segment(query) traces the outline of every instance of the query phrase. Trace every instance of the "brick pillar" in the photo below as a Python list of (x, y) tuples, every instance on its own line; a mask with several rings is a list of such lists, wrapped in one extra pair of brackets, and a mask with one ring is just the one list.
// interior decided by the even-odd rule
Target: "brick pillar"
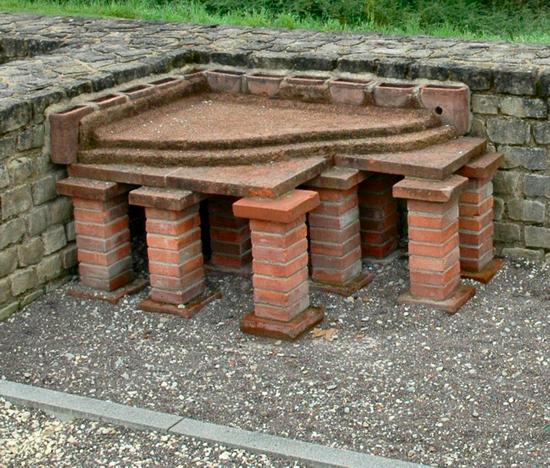
[(235, 217), (232, 211), (232, 205), (237, 199), (230, 197), (213, 197), (208, 200), (211, 245), (212, 253), (209, 268), (215, 270), (246, 275), (251, 274), (251, 262), (252, 258), (250, 232), (248, 220)]
[(357, 190), (357, 185), (347, 190), (317, 189), (321, 201), (320, 206), (311, 212), (309, 216), (311, 265), (312, 269), (312, 278), (316, 287), (348, 296), (369, 283), (372, 279), (371, 275), (363, 271), (362, 264), (361, 242)]
[(130, 203), (145, 207), (148, 256), (151, 288), (149, 298), (140, 304), (140, 308), (148, 311), (170, 313), (187, 317), (194, 315), (205, 303), (214, 298), (214, 295), (206, 294), (200, 225), (199, 204), (201, 197), (194, 193), (183, 190), (142, 187), (130, 192)]
[(493, 214), (493, 189), (491, 180), (502, 160), (503, 156), (498, 153), (489, 153), (482, 156), (464, 166), (458, 173), (470, 177), (466, 187), (461, 194), (459, 203), (460, 219), (459, 233), (460, 239), (460, 260), (462, 276), (486, 283), (490, 281), (503, 264), (503, 259), (494, 259), (493, 238), (494, 231)]
[(398, 205), (392, 194), (392, 187), (399, 180), (396, 176), (385, 174), (374, 174), (359, 185), (359, 203), (362, 245), (362, 256), (374, 259), (383, 259), (396, 250), (399, 241), (398, 224)]
[(400, 296), (399, 303), (423, 304), (452, 313), (456, 311), (475, 294), (475, 288), (463, 285), (460, 278), (460, 258), (458, 229), (458, 200), (460, 192), (468, 180), (463, 177), (454, 175), (443, 181), (422, 179), (405, 179), (394, 186), (393, 192), (396, 197), (407, 199), (409, 236), (409, 252), (410, 292)]
[(92, 288), (109, 292), (118, 290), (131, 282), (133, 278), (129, 225), (126, 193), (129, 189), (128, 186), (116, 183), (71, 177), (57, 182), (57, 190), (59, 194), (73, 197), (76, 238), (77, 245), (80, 277), (81, 283)]
[(288, 339), (294, 339), (323, 319), (323, 313), (321, 309), (310, 307), (308, 275), (307, 231), (305, 223), (305, 213), (319, 205), (319, 196), (313, 191), (295, 190), (277, 199), (248, 198), (242, 199), (233, 205), (235, 216), (250, 219), (253, 262), (254, 311), (244, 317), (241, 323), (241, 330), (246, 333)]

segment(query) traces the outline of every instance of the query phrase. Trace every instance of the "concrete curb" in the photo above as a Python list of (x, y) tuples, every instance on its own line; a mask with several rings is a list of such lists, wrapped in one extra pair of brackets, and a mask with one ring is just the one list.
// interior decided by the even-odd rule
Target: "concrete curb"
[(314, 466), (361, 468), (409, 468), (423, 466), (405, 462), (339, 449), (319, 445), (226, 426), (199, 421), (170, 414), (60, 392), (0, 379), (0, 396), (11, 402), (57, 414), (106, 422), (131, 428), (162, 431), (183, 435), (252, 452), (280, 456), (302, 461)]

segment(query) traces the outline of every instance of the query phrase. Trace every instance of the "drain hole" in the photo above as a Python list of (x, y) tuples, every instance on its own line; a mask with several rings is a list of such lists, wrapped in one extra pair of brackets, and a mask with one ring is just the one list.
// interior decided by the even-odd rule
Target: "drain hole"
[(442, 115), (443, 113), (443, 108), (439, 106), (435, 107), (435, 113), (439, 115)]

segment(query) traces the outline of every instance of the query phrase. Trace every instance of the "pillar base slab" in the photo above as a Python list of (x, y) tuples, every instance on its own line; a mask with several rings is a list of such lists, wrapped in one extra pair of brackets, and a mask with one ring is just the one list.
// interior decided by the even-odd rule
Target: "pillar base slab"
[(288, 340), (293, 340), (302, 335), (324, 319), (324, 309), (310, 306), (297, 316), (288, 322), (279, 321), (258, 317), (252, 312), (243, 317), (240, 327), (242, 332), (259, 336)]
[(105, 291), (96, 289), (85, 285), (80, 282), (68, 291), (68, 295), (81, 299), (87, 299), (104, 301), (115, 305), (125, 296), (134, 294), (142, 290), (148, 285), (148, 281), (141, 278), (137, 278), (130, 283), (113, 291)]
[(211, 263), (204, 264), (204, 269), (209, 272), (219, 273), (232, 274), (248, 278), (252, 276), (252, 268), (251, 263), (242, 267), (229, 267), (225, 266), (215, 265)]
[(504, 259), (499, 258), (495, 258), (487, 265), (480, 271), (475, 271), (461, 270), (461, 277), (478, 281), (484, 284), (489, 283), (500, 269), (501, 269), (505, 262)]
[(218, 290), (204, 292), (194, 299), (185, 304), (185, 308), (179, 305), (155, 301), (149, 297), (140, 302), (139, 309), (148, 312), (161, 313), (175, 315), (186, 318), (190, 318), (197, 314), (204, 306), (213, 301), (222, 297), (222, 293)]
[(431, 298), (414, 296), (408, 292), (400, 295), (398, 299), (398, 303), (403, 304), (424, 305), (435, 309), (442, 310), (450, 314), (454, 314), (470, 299), (475, 295), (475, 287), (468, 285), (462, 284), (452, 296), (442, 301)]
[(349, 297), (359, 290), (371, 283), (375, 275), (364, 269), (359, 275), (344, 285), (333, 284), (316, 281), (311, 281), (310, 284), (312, 289), (318, 291), (322, 291), (337, 294), (345, 297)]

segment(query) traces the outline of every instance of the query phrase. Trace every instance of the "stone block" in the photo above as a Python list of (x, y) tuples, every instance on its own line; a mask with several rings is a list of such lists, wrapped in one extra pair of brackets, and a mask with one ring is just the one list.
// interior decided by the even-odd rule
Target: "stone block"
[(542, 175), (529, 174), (525, 176), (523, 184), (523, 191), (527, 196), (534, 197), (543, 197), (550, 198), (550, 176)]
[(10, 244), (18, 242), (23, 236), (25, 232), (25, 225), (24, 221), (20, 218), (0, 224), (0, 249), (2, 249)]
[(545, 203), (537, 201), (523, 200), (514, 199), (509, 201), (507, 204), (508, 213), (510, 218), (514, 220), (519, 220), (528, 222), (543, 223), (545, 219), (546, 211)]
[(62, 257), (62, 253), (59, 252), (44, 258), (36, 267), (36, 273), (38, 278), (38, 282), (42, 284), (51, 280), (55, 278), (60, 275), (63, 269)]
[(25, 217), (25, 221), (27, 228), (28, 234), (33, 237), (42, 234), (46, 230), (49, 225), (49, 211), (48, 206), (42, 206), (32, 209)]
[(17, 139), (17, 149), (20, 151), (26, 151), (35, 148), (39, 148), (43, 146), (44, 142), (44, 136), (45, 132), (44, 125), (36, 125), (38, 126), (33, 126), (26, 129), (20, 133)]
[(533, 126), (535, 141), (540, 144), (550, 144), (550, 122), (535, 122)]
[(500, 99), (500, 109), (503, 114), (523, 118), (527, 117), (532, 118), (545, 118), (548, 114), (548, 107), (545, 101), (541, 99), (536, 99), (520, 97), (507, 96)]
[(538, 147), (503, 146), (499, 146), (499, 150), (504, 153), (505, 156), (503, 168), (510, 168), (523, 167), (530, 170), (544, 170), (550, 166), (550, 158), (547, 149)]
[(525, 242), (526, 246), (531, 247), (538, 247), (546, 249), (550, 249), (550, 228), (539, 227), (533, 226), (525, 226)]
[(500, 198), (494, 197), (493, 211), (494, 217), (495, 220), (499, 220), (503, 218), (502, 217), (504, 210), (505, 205), (504, 200)]
[(473, 113), (486, 114), (498, 114), (499, 102), (499, 97), (491, 95), (486, 95), (476, 94), (471, 96), (471, 105)]
[(30, 122), (32, 114), (30, 105), (25, 101), (8, 98), (4, 98), (0, 104), (0, 134), (15, 130), (22, 127)]
[(517, 172), (501, 171), (497, 171), (493, 180), (494, 188), (494, 192), (497, 194), (518, 194), (521, 190), (521, 182), (522, 174)]
[(60, 252), (62, 267), (65, 269), (69, 269), (77, 265), (77, 248), (76, 244), (71, 244), (66, 247)]
[(8, 318), (19, 309), (19, 302), (15, 301), (8, 304), (4, 306), (0, 307), (0, 321), (6, 320)]
[(7, 167), (12, 185), (19, 185), (28, 183), (29, 179), (32, 175), (33, 171), (33, 166), (32, 159), (27, 157), (19, 157), (11, 160), (7, 163)]
[(18, 247), (18, 252), (19, 264), (24, 267), (32, 265), (38, 263), (44, 255), (44, 246), (41, 237), (36, 237), (25, 242)]
[(521, 230), (519, 225), (517, 224), (501, 222), (494, 222), (494, 240), (510, 243), (518, 242), (521, 238)]
[(493, 143), (512, 144), (525, 144), (529, 142), (530, 134), (530, 124), (527, 122), (518, 118), (512, 118), (495, 117), (487, 119), (487, 132), (490, 139)]
[(500, 67), (495, 71), (494, 82), (495, 90), (500, 93), (519, 95), (534, 95), (536, 91), (538, 71), (534, 66), (530, 70), (528, 67), (524, 67), (520, 70), (510, 68)]
[(4, 220), (29, 210), (32, 206), (32, 200), (30, 186), (21, 186), (5, 192), (0, 196), (0, 205), (2, 212), (2, 218)]
[(3, 165), (0, 165), (0, 189), (6, 188), (10, 183), (9, 173), (7, 168), (5, 164), (1, 164)]
[(10, 276), (11, 285), (11, 289), (13, 296), (18, 296), (29, 290), (35, 288), (38, 284), (38, 278), (35, 267), (31, 267), (26, 269), (21, 269), (17, 271)]
[(22, 296), (20, 300), (20, 307), (22, 308), (38, 299), (40, 297), (44, 294), (44, 289), (42, 288), (37, 290), (36, 290)]
[(73, 221), (69, 221), (65, 226), (66, 235), (69, 242), (76, 240), (75, 222)]
[(17, 267), (18, 262), (17, 259), (17, 249), (14, 247), (1, 251), (0, 252), (0, 278), (2, 278), (13, 272)]
[(13, 155), (16, 151), (16, 138), (17, 137), (13, 136), (8, 137), (0, 138), (0, 161), (1, 161)]
[(73, 214), (73, 206), (72, 199), (65, 197), (60, 197), (55, 200), (47, 205), (48, 207), (48, 215), (49, 213), (48, 222), (51, 225), (56, 224), (60, 224), (68, 222), (72, 218)]
[(537, 261), (541, 261), (544, 257), (544, 250), (537, 250), (521, 248), (517, 247), (511, 248), (502, 248), (502, 254), (504, 257), (519, 258), (524, 258), (530, 260)]
[(44, 253), (47, 255), (51, 253), (55, 252), (61, 249), (67, 245), (67, 241), (64, 226), (62, 225), (56, 225), (46, 230), (42, 235), (42, 239), (44, 246)]
[(12, 296), (11, 295), (11, 283), (9, 279), (10, 278), (5, 278), (1, 280), (0, 281), (0, 304), (3, 304), (10, 300)]
[(32, 183), (31, 189), (32, 191), (32, 198), (35, 205), (39, 205), (53, 199), (57, 198), (56, 185), (56, 179), (55, 175), (49, 175)]

